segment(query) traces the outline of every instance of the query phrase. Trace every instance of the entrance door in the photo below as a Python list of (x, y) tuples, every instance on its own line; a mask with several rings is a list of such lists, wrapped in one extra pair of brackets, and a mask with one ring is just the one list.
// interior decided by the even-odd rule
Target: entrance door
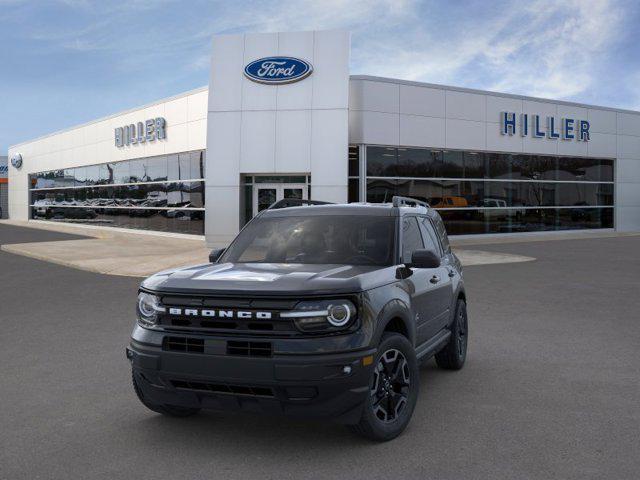
[(253, 186), (253, 217), (261, 211), (269, 207), (274, 203), (283, 199), (307, 199), (307, 185), (303, 184), (272, 184), (260, 183)]

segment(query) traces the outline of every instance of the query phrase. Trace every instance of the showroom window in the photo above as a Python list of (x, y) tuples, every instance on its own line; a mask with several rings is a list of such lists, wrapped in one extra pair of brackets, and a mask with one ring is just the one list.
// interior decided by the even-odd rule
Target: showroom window
[(204, 216), (205, 194), (204, 182), (205, 152), (201, 150), (189, 152), (34, 173), (30, 175), (31, 218), (68, 222), (203, 235), (204, 231)]
[[(408, 196), (426, 201), (440, 212), (450, 234), (500, 233), (551, 230), (613, 228), (614, 208), (614, 160), (559, 156), (477, 152), (415, 148), (366, 146), (366, 198), (368, 202), (390, 202), (394, 195)], [(350, 183), (357, 178), (350, 173)], [(354, 202), (355, 193), (348, 196)]]

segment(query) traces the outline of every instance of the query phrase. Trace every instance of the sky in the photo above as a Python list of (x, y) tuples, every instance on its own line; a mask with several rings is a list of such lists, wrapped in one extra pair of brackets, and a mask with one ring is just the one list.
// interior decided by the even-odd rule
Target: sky
[(640, 2), (636, 0), (515, 0), (449, 1), (375, 0), (185, 1), (169, 0), (0, 0), (0, 155), (6, 154), (8, 146), (208, 84), (211, 35), (225, 33), (294, 31), (341, 28), (352, 31), (351, 73), (381, 76), (630, 109), (640, 111)]

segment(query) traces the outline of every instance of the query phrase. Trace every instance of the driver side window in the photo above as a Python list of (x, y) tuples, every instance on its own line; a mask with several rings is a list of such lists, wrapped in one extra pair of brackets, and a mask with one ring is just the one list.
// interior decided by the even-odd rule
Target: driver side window
[(415, 250), (424, 248), (422, 237), (418, 225), (416, 217), (405, 217), (402, 221), (402, 263), (410, 263), (411, 261), (412, 254)]

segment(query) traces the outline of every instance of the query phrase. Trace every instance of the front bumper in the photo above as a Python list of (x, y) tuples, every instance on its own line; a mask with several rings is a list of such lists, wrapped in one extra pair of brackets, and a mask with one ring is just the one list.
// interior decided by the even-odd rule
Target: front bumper
[(217, 354), (165, 351), (161, 345), (146, 344), (136, 341), (135, 335), (126, 351), (131, 362), (135, 380), (143, 396), (152, 403), (220, 410), (241, 410), (301, 417), (325, 417), (347, 424), (356, 423), (360, 418), (363, 405), (369, 390), (369, 380), (373, 364), (364, 365), (363, 358), (376, 354), (374, 349), (352, 351), (341, 353), (292, 354), (280, 354), (276, 352), (270, 357), (254, 357)]

